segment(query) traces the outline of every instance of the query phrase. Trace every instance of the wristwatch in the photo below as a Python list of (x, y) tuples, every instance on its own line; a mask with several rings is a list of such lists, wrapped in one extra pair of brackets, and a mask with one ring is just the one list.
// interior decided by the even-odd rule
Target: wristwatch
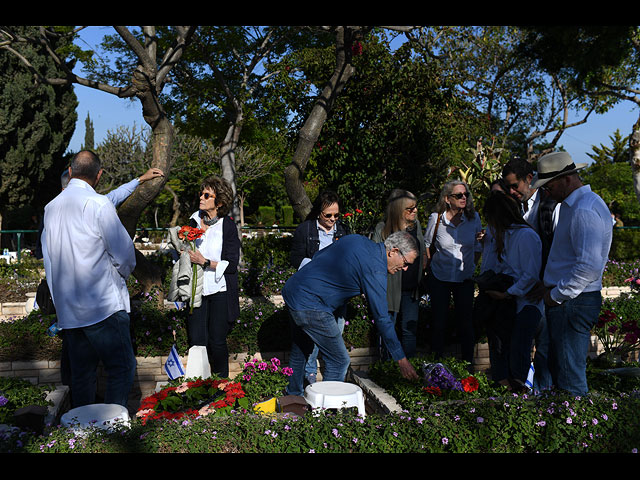
[(210, 260), (206, 259), (203, 265), (202, 264), (203, 269), (207, 269), (210, 265)]

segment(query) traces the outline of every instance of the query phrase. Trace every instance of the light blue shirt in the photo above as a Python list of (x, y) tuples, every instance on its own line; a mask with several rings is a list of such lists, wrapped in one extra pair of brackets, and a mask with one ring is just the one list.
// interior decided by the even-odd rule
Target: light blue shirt
[[(514, 284), (506, 291), (516, 299), (518, 313), (527, 305), (532, 305), (538, 308), (541, 314), (545, 313), (543, 301), (535, 302), (528, 301), (524, 296), (538, 283), (542, 260), (542, 244), (539, 236), (530, 226), (516, 225), (504, 232), (504, 250), (502, 254), (502, 258), (498, 260), (494, 242), (494, 250), (492, 254), (495, 261), (491, 268), (497, 273), (504, 273), (514, 278)], [(488, 228), (487, 232), (493, 229)]]
[(584, 292), (600, 291), (602, 287), (602, 275), (607, 262), (612, 239), (612, 227), (610, 211), (602, 199), (592, 191), (588, 184), (573, 191), (561, 204), (558, 223), (556, 227), (543, 279), (545, 286), (552, 287), (550, 295), (553, 300), (560, 303), (573, 298)]
[(139, 184), (139, 180), (136, 178), (129, 182), (109, 192), (105, 195), (114, 205), (116, 208), (128, 198), (133, 192)]
[(130, 303), (126, 280), (136, 266), (134, 244), (117, 215), (114, 205), (106, 196), (97, 194), (93, 188), (83, 180), (72, 178), (67, 187), (45, 207), (43, 232), (42, 237), (45, 272), (57, 314), (59, 327), (63, 329), (84, 327), (100, 322), (121, 309), (130, 312)]
[[(433, 275), (440, 281), (459, 282), (469, 279), (473, 276), (475, 269), (475, 252), (482, 252), (482, 246), (476, 238), (482, 227), (480, 218), (477, 211), (471, 221), (464, 213), (458, 226), (448, 220), (445, 211), (440, 218), (440, 223), (435, 240), (436, 250), (430, 264)], [(438, 213), (432, 213), (429, 218), (424, 237), (427, 250), (430, 246), (438, 217)]]

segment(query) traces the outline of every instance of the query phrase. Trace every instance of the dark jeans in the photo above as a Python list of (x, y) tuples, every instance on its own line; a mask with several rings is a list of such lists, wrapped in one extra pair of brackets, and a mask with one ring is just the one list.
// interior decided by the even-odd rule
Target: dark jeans
[(592, 292), (582, 293), (575, 298), (564, 302), (560, 305), (546, 308), (547, 327), (549, 331), (550, 351), (550, 369), (555, 387), (566, 391), (574, 395), (585, 395), (588, 391), (586, 376), (586, 360), (590, 343), (590, 331), (597, 321), (600, 312), (602, 301), (601, 292)]
[(97, 370), (98, 365), (101, 360), (108, 376), (104, 402), (108, 404), (117, 404), (127, 407), (129, 394), (131, 389), (136, 370), (136, 361), (133, 350), (130, 333), (130, 319), (128, 313), (124, 311), (119, 311), (102, 321), (86, 327), (65, 330), (65, 336), (71, 365), (73, 396), (73, 408), (95, 403)]
[(516, 299), (494, 300), (482, 290), (476, 298), (473, 315), (475, 325), (485, 328), (489, 347), (489, 351), (491, 378), (495, 383), (509, 378), (509, 365), (510, 343), (514, 320), (516, 313)]
[(199, 345), (207, 347), (207, 353), (212, 373), (216, 374), (223, 378), (228, 378), (229, 372), (227, 337), (229, 330), (227, 292), (221, 292), (211, 295), (203, 296), (201, 306), (194, 309), (193, 314), (189, 317), (187, 327), (189, 346)]
[(454, 306), (454, 316), (460, 340), (463, 360), (473, 363), (473, 357), (475, 344), (473, 322), (474, 283), (470, 280), (459, 282), (445, 282), (439, 280), (431, 273), (428, 278), (428, 284), (431, 303), (431, 350), (438, 357), (442, 358), (444, 347), (446, 326), (451, 298), (453, 298)]
[(510, 377), (519, 381), (523, 384), (526, 382), (529, 373), (531, 361), (531, 354), (541, 318), (541, 313), (535, 306), (527, 305), (521, 311), (516, 314), (510, 341)]

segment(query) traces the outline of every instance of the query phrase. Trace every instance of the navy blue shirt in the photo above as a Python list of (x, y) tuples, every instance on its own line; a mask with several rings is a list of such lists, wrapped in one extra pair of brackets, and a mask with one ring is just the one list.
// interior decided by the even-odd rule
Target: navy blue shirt
[(386, 251), (383, 243), (376, 243), (363, 236), (352, 234), (344, 237), (316, 253), (312, 261), (295, 273), (286, 283), (282, 291), (283, 298), (290, 309), (297, 311), (324, 311), (331, 314), (352, 297), (362, 294), (366, 296), (377, 328), (394, 360), (399, 360), (405, 356), (388, 313), (387, 300), (387, 266)]

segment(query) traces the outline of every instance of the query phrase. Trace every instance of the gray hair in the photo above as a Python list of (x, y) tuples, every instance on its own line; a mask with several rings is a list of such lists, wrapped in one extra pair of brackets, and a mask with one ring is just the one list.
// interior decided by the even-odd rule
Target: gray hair
[(394, 248), (396, 248), (405, 255), (411, 252), (419, 253), (417, 241), (415, 239), (411, 234), (406, 231), (398, 231), (391, 234), (385, 239), (384, 243), (386, 251), (390, 251)]

